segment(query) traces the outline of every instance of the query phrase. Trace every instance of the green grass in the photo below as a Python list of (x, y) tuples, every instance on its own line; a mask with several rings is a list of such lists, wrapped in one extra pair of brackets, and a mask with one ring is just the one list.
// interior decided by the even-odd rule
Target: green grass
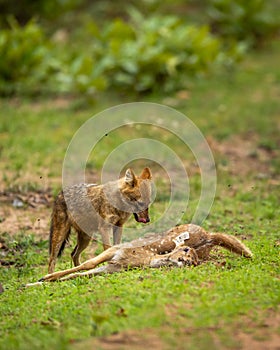
[[(6, 291), (1, 297), (1, 335), (0, 348), (5, 348), (9, 344), (9, 349), (24, 349), (30, 347), (66, 349), (71, 341), (106, 335), (128, 329), (160, 328), (166, 326), (175, 329), (194, 327), (202, 328), (213, 327), (221, 327), (221, 334), (226, 333), (229, 326), (243, 315), (247, 315), (251, 320), (256, 320), (268, 309), (276, 309), (280, 298), (279, 281), (277, 276), (279, 272), (277, 248), (273, 246), (272, 237), (265, 234), (256, 234), (249, 245), (255, 255), (254, 260), (247, 260), (227, 254), (224, 255), (225, 264), (219, 267), (214, 263), (206, 263), (196, 268), (184, 269), (140, 269), (107, 276), (100, 276), (93, 279), (82, 278), (61, 283), (52, 283), (42, 286), (25, 289), (20, 286), (43, 274), (46, 270), (41, 265), (46, 255), (44, 244), (32, 245), (32, 239), (26, 237), (20, 239), (26, 241), (26, 246), (17, 247), (19, 252), (24, 248), (24, 254), (17, 263), (25, 262), (24, 267), (3, 269), (1, 278), (4, 283)], [(172, 311), (172, 321), (167, 313), (170, 307)], [(35, 248), (38, 254), (33, 254)]]
[[(8, 233), (0, 232), (9, 250), (4, 259), (13, 263), (10, 267), (1, 267), (0, 280), (5, 290), (0, 296), (0, 349), (73, 349), (81, 341), (131, 329), (142, 330), (153, 329), (161, 338), (167, 348), (181, 348), (182, 334), (189, 329), (195, 330), (189, 337), (189, 349), (213, 349), (217, 348), (208, 329), (214, 329), (223, 347), (238, 348), (234, 330), (237, 325), (248, 332), (252, 331), (249, 320), (257, 325), (270, 313), (277, 313), (280, 298), (279, 277), (279, 228), (280, 224), (279, 189), (280, 164), (279, 159), (279, 87), (279, 48), (275, 47), (269, 51), (249, 56), (239, 70), (232, 75), (210, 77), (206, 80), (190, 82), (189, 99), (182, 100), (169, 96), (178, 109), (187, 114), (208, 138), (213, 138), (221, 143), (236, 135), (245, 138), (255, 137), (256, 155), (260, 149), (265, 149), (271, 157), (266, 160), (267, 172), (263, 175), (254, 169), (246, 175), (228, 172), (229, 155), (215, 153), (218, 176), (218, 183), (215, 201), (209, 216), (203, 224), (206, 229), (231, 233), (243, 238), (254, 254), (254, 259), (248, 260), (224, 252), (214, 256), (214, 260), (191, 269), (140, 269), (92, 279), (80, 279), (25, 289), (23, 284), (36, 280), (46, 273), (48, 243), (22, 232), (13, 238)], [(12, 189), (18, 183), (27, 190), (31, 187), (40, 188), (40, 175), (44, 172), (50, 181), (60, 176), (64, 153), (73, 134), (90, 116), (114, 104), (128, 102), (125, 98), (112, 96), (109, 106), (104, 96), (94, 107), (77, 108), (73, 103), (66, 108), (60, 108), (48, 101), (1, 101), (0, 114), (0, 146), (2, 182), (4, 187)], [(151, 210), (153, 219), (160, 217), (168, 199), (168, 189), (162, 179), (156, 179), (159, 195)], [(188, 222), (192, 216), (200, 189), (199, 174), (194, 173), (190, 180), (191, 196), (189, 206), (182, 220)], [(126, 136), (124, 132), (119, 132), (112, 137), (94, 164), (100, 170), (105, 155)], [(181, 143), (167, 134), (167, 141), (181, 157), (185, 156), (187, 165), (193, 158), (186, 153)], [(58, 264), (59, 268), (69, 267), (69, 247)], [(162, 96), (151, 96), (148, 100), (163, 103), (167, 98)], [(27, 173), (33, 174), (33, 182), (26, 184), (23, 176)], [(129, 137), (136, 137), (138, 132), (134, 131)], [(135, 228), (135, 223), (131, 220), (129, 225)], [(89, 170), (97, 170), (93, 166), (89, 166)], [(162, 136), (155, 133), (151, 137)]]

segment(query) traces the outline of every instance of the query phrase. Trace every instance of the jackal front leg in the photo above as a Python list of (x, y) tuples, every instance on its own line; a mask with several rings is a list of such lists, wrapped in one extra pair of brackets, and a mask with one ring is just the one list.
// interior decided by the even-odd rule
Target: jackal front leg
[(113, 244), (116, 245), (121, 243), (122, 234), (122, 230), (123, 230), (122, 226), (114, 226), (113, 229)]
[(112, 246), (111, 243), (110, 236), (112, 235), (113, 231), (113, 225), (106, 223), (102, 223), (99, 227), (99, 231), (101, 234), (103, 246), (104, 250), (108, 249)]

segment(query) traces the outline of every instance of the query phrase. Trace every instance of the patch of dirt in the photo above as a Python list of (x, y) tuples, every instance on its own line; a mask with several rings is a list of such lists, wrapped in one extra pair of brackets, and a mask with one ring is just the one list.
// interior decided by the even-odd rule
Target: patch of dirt
[(250, 349), (259, 350), (280, 350), (280, 312), (276, 313), (272, 310), (263, 320), (257, 323), (254, 321), (249, 320), (245, 317), (239, 327), (236, 327), (234, 334), (242, 346), (240, 349), (245, 350), (252, 350)]
[(11, 203), (13, 207), (17, 208), (26, 207), (36, 208), (45, 207), (50, 207), (52, 202), (52, 196), (51, 189), (49, 189), (45, 191), (30, 191), (26, 193), (17, 192), (11, 191), (4, 191), (0, 192), (0, 199), (1, 203)]
[(34, 191), (25, 193), (9, 191), (4, 191), (0, 192), (0, 200), (1, 204), (0, 211), (0, 232), (6, 232), (12, 235), (22, 231), (35, 233), (37, 237), (44, 239), (48, 237), (49, 230), (50, 210), (53, 200), (51, 190), (34, 192)]
[(78, 350), (96, 349), (109, 350), (125, 350), (160, 349), (164, 349), (163, 343), (160, 337), (154, 330), (150, 329), (145, 329), (141, 331), (130, 330), (108, 336), (99, 338), (95, 338), (80, 342), (73, 341), (74, 345), (73, 349)]
[[(227, 171), (230, 175), (245, 176), (249, 174), (255, 174), (256, 177), (261, 178), (271, 178), (272, 173), (275, 177), (273, 166), (272, 168), (272, 160), (280, 157), (280, 153), (279, 149), (270, 149), (260, 146), (259, 137), (257, 134), (251, 133), (247, 135), (233, 135), (227, 139), (222, 141), (218, 141), (214, 138), (208, 137), (207, 140), (213, 153), (225, 160), (225, 165), (220, 160), (217, 165), (223, 170)], [(271, 179), (271, 184), (274, 185), (280, 184), (279, 177), (278, 180), (274, 179)]]
[[(86, 350), (92, 349), (113, 350), (123, 350), (134, 349), (139, 350), (151, 348), (155, 350), (168, 349), (184, 349), (188, 348), (187, 344), (192, 344), (197, 343), (198, 348), (206, 348), (205, 343), (200, 344), (196, 342), (201, 339), (212, 339), (212, 344), (208, 344), (207, 348), (213, 348), (214, 345), (217, 350), (229, 349), (244, 350), (280, 350), (280, 335), (279, 331), (280, 318), (280, 314), (271, 311), (263, 320), (259, 322), (253, 321), (247, 317), (243, 317), (241, 321), (230, 327), (224, 327), (219, 326), (203, 328), (194, 327), (182, 328), (175, 330), (173, 326), (171, 329), (165, 326), (158, 329), (129, 330), (108, 336), (97, 338), (93, 338), (83, 341), (78, 341), (72, 340), (73, 349), (77, 350), (81, 349)], [(222, 341), (219, 335), (220, 331), (224, 333), (223, 338), (228, 335), (226, 339)], [(164, 341), (162, 334), (168, 334), (168, 342)]]

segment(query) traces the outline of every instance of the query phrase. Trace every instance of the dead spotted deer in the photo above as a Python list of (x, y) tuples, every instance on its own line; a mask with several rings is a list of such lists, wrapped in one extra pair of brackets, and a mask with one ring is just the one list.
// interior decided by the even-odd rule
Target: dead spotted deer
[[(200, 259), (204, 260), (208, 258), (211, 250), (214, 246), (220, 246), (230, 251), (248, 258), (252, 258), (252, 253), (243, 243), (233, 236), (221, 233), (214, 233), (208, 232), (199, 226), (191, 224), (177, 226), (162, 234), (148, 238), (144, 237), (131, 242), (113, 246), (95, 257), (86, 261), (82, 264), (78, 266), (46, 275), (38, 282), (28, 285), (40, 284), (47, 281), (64, 280), (75, 278), (79, 276), (91, 276), (104, 273), (111, 273), (120, 271), (129, 268), (142, 267), (146, 266), (155, 268), (165, 266), (175, 266), (180, 267), (193, 265), (196, 266)], [(108, 264), (97, 267), (104, 262)]]

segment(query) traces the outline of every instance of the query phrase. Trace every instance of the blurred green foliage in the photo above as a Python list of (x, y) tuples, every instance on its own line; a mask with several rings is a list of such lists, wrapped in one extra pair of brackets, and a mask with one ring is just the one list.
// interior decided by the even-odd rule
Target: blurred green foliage
[(212, 65), (222, 60), (220, 55), (222, 45), (219, 39), (212, 36), (207, 26), (200, 27), (193, 25), (187, 25), (174, 16), (153, 16), (145, 19), (139, 12), (134, 11), (131, 22), (127, 22), (121, 19), (116, 19), (99, 28), (92, 22), (88, 23), (88, 29), (92, 37), (92, 41), (83, 54), (78, 54), (76, 58), (67, 64), (68, 70), (68, 79), (64, 76), (66, 82), (72, 81), (77, 89), (83, 92), (95, 85), (98, 89), (115, 88), (122, 91), (144, 92), (158, 90), (165, 92), (173, 91), (186, 86), (186, 82), (190, 76), (208, 71)]
[[(279, 26), (273, 13), (263, 0), (208, 0), (204, 5), (200, 2), (176, 0), (162, 3), (157, 0), (123, 1), (117, 4), (108, 0), (92, 2), (81, 0), (75, 2), (71, 0), (40, 0), (36, 2), (25, 0), (17, 6), (15, 1), (0, 0), (0, 8), (2, 12), (0, 19), (5, 28), (0, 31), (0, 95), (42, 93), (67, 93), (94, 96), (97, 92), (112, 89), (122, 92), (144, 93), (157, 91), (171, 93), (186, 87), (190, 78), (197, 76), (201, 77), (217, 67), (231, 67), (241, 59), (247, 46), (254, 45), (272, 36)], [(193, 13), (203, 8), (208, 15), (206, 24), (197, 23), (195, 14), (193, 23), (188, 15), (188, 9)], [(165, 13), (174, 5), (174, 14)], [(37, 20), (32, 19), (22, 25), (30, 17), (36, 16)], [(56, 20), (51, 24), (50, 18)]]
[(66, 12), (76, 9), (80, 4), (84, 2), (83, 0), (22, 0), (0, 0), (0, 23), (3, 27), (8, 24), (6, 19), (12, 15), (17, 21), (19, 23), (23, 25), (30, 21), (33, 17), (52, 20), (61, 16)]
[(0, 93), (5, 95), (15, 92), (33, 91), (34, 93), (37, 89), (41, 89), (40, 85), (47, 79), (49, 68), (47, 62), (47, 57), (50, 53), (50, 42), (47, 40), (41, 27), (35, 24), (32, 20), (23, 27), (19, 26), (18, 22), (13, 18), (9, 18), (10, 29), (1, 30), (0, 35)]
[(277, 2), (261, 0), (209, 0), (209, 5), (208, 12), (213, 29), (220, 35), (225, 38), (230, 38), (236, 40), (242, 40), (255, 47), (260, 46), (266, 40), (274, 36), (279, 28), (279, 23), (280, 19), (279, 12), (279, 7), (277, 7)]

